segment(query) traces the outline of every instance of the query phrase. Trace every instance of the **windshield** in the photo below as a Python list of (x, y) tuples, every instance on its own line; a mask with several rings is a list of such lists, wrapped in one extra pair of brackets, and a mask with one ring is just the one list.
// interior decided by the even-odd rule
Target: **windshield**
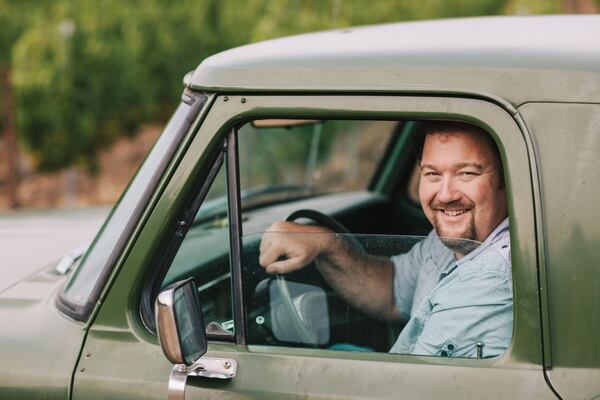
[(94, 303), (102, 286), (104, 278), (108, 276), (119, 249), (128, 238), (148, 199), (183, 137), (202, 106), (206, 101), (206, 97), (186, 91), (181, 103), (121, 198), (114, 208), (78, 267), (71, 276), (64, 290), (59, 305), (75, 319), (84, 319), (90, 305)]

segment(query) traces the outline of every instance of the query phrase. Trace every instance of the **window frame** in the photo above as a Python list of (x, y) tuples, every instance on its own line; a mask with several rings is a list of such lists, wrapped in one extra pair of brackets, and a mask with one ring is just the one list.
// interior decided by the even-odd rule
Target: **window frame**
[[(256, 118), (400, 119), (449, 119), (467, 122), (481, 127), (489, 133), (497, 143), (503, 160), (509, 200), (509, 213), (511, 220), (511, 236), (513, 263), (514, 316), (513, 341), (504, 355), (492, 360), (475, 360), (479, 364), (483, 363), (503, 365), (529, 362), (540, 366), (542, 362), (537, 267), (536, 223), (534, 213), (536, 201), (532, 188), (532, 165), (529, 160), (532, 153), (521, 126), (513, 117), (514, 113), (504, 105), (480, 98), (448, 97), (438, 94), (429, 95), (397, 96), (370, 94), (349, 94), (304, 96), (291, 94), (276, 95), (230, 95), (217, 97), (200, 131), (204, 137), (193, 142), (188, 150), (186, 171), (191, 172), (198, 169), (198, 156), (214, 138), (230, 134), (236, 126)], [(179, 178), (170, 190), (175, 192), (197, 177), (197, 171)], [(249, 352), (258, 347), (256, 351), (283, 354), (299, 349), (286, 350), (280, 347), (248, 346)], [(411, 355), (384, 355), (391, 360), (413, 363), (424, 359)], [(306, 355), (321, 356), (324, 350), (317, 350), (301, 349)], [(241, 272), (240, 260), (233, 260), (232, 272), (236, 269)], [(425, 364), (449, 363), (427, 358)], [(235, 193), (237, 205), (239, 211), (239, 193)], [(526, 297), (526, 301), (519, 301), (521, 295)], [(238, 338), (238, 344), (244, 343), (243, 338)], [(467, 365), (471, 360), (459, 360)], [(343, 357), (355, 358), (351, 353)]]
[[(209, 163), (210, 167), (203, 184), (199, 185), (197, 191), (193, 194), (181, 213), (176, 225), (169, 236), (169, 241), (159, 256), (159, 260), (156, 267), (150, 273), (149, 278), (144, 286), (142, 294), (142, 300), (140, 303), (140, 315), (144, 324), (151, 333), (156, 334), (156, 330), (155, 313), (153, 300), (158, 296), (161, 284), (165, 277), (195, 217), (211, 187), (219, 171), (222, 167), (227, 169), (226, 142), (224, 139), (222, 145), (217, 150), (213, 156), (213, 160)], [(218, 340), (233, 341), (233, 338), (226, 335), (221, 335), (211, 334), (208, 339)]]
[[(368, 185), (368, 190), (389, 195), (393, 201), (402, 201), (407, 212), (426, 218), (420, 204), (414, 202), (409, 199), (406, 188), (415, 164), (417, 157), (414, 153), (411, 143), (415, 129), (415, 125), (423, 121), (428, 121), (438, 119), (445, 119), (463, 122), (482, 128), (496, 143), (502, 157), (503, 157), (501, 143), (491, 129), (462, 116), (462, 118), (439, 116), (430, 117), (428, 114), (427, 117), (415, 118), (404, 118), (398, 117), (397, 121), (401, 123), (400, 128), (393, 133), (388, 145), (393, 146), (400, 144), (403, 148), (394, 156), (394, 149), (387, 149), (385, 153), (381, 158)], [(328, 351), (322, 348), (314, 349), (303, 346), (266, 345), (247, 343), (247, 338), (244, 337), (240, 344), (258, 347), (267, 347), (271, 349), (296, 349), (312, 351)], [(376, 118), (372, 115), (366, 115), (360, 118), (341, 118), (336, 115), (326, 115), (320, 114), (320, 119), (312, 115), (306, 119), (342, 120), (385, 120), (381, 118)], [(387, 182), (379, 182), (378, 175), (385, 172), (387, 162), (393, 162), (395, 167), (400, 166), (405, 169), (398, 172), (392, 172), (392, 177), (386, 176)], [(515, 313), (516, 303), (513, 283), (513, 330), (510, 342), (505, 352), (498, 356), (488, 358), (493, 359), (503, 358), (511, 349), (515, 336)], [(276, 116), (261, 113), (255, 118), (260, 119), (264, 118), (293, 119), (295, 116), (276, 114)], [(232, 260), (234, 270), (244, 271), (240, 249), (240, 256)], [(422, 357), (422, 355), (385, 353), (379, 352), (372, 352), (376, 354), (381, 354), (414, 357)], [(252, 121), (245, 115), (243, 120), (236, 123), (236, 128)], [(231, 161), (235, 164), (239, 164), (239, 153), (233, 152), (228, 156), (233, 159), (235, 157), (237, 161)], [(238, 196), (237, 218), (241, 221), (241, 203)], [(248, 298), (247, 293), (241, 290), (237, 294), (242, 296), (242, 302)], [(233, 129), (232, 133), (237, 146), (237, 129)], [(249, 330), (245, 318), (248, 314), (244, 312), (244, 329)], [(244, 233), (239, 229), (239, 241), (241, 242)], [(480, 363), (486, 359), (475, 359)], [(242, 303), (241, 310), (247, 309)], [(239, 175), (237, 178), (239, 191)], [(506, 167), (504, 171), (506, 176)], [(390, 120), (396, 119), (386, 118)]]
[[(202, 117), (208, 108), (211, 98), (204, 93), (196, 92), (186, 88), (182, 94), (178, 110), (185, 106), (189, 106), (183, 121), (174, 126), (166, 125), (165, 132), (169, 129), (173, 129), (171, 138), (160, 147), (161, 142), (159, 138), (136, 173), (105, 221), (103, 225), (83, 256), (81, 261), (57, 294), (54, 301), (56, 308), (69, 317), (77, 321), (84, 322), (89, 320), (107, 285), (109, 285), (110, 277), (116, 268), (120, 255), (124, 252), (129, 241), (134, 234), (137, 225), (142, 218), (146, 209), (151, 202), (154, 192), (160, 185), (179, 148), (189, 138), (187, 134), (198, 117)], [(93, 253), (97, 244), (105, 234), (114, 235), (114, 245), (106, 257), (98, 257), (102, 260), (98, 265), (98, 273), (91, 290), (84, 302), (80, 304), (68, 299), (66, 293), (69, 287), (76, 279), (80, 268), (85, 268), (88, 256)], [(132, 194), (131, 205), (123, 203), (140, 173), (145, 171), (149, 174), (146, 187), (140, 187), (141, 191), (137, 198)], [(121, 229), (111, 226), (111, 220), (122, 208), (126, 211), (129, 205), (130, 217)], [(156, 160), (151, 160), (152, 156), (156, 156)]]

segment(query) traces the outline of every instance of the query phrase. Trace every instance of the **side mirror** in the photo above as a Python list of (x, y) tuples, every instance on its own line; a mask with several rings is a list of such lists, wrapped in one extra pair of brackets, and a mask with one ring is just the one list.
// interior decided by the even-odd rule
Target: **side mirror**
[(207, 342), (204, 323), (196, 285), (192, 278), (172, 284), (158, 295), (155, 304), (155, 312), (156, 324), (159, 341), (165, 355), (174, 365), (169, 378), (168, 399), (184, 400), (187, 376), (200, 376), (208, 378), (227, 379), (235, 378), (237, 371), (237, 362), (232, 359), (201, 357), (207, 352)]
[(184, 364), (189, 367), (207, 352), (207, 343), (203, 318), (198, 298), (196, 285), (192, 278), (172, 284), (160, 293), (156, 300), (155, 309), (157, 331), (160, 344), (166, 357), (174, 364)]

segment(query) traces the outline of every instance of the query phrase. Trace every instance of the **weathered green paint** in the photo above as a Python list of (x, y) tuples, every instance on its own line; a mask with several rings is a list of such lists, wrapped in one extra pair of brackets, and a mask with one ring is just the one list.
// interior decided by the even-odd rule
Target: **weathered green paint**
[(303, 35), (253, 44), (230, 50), (205, 59), (186, 82), (195, 89), (233, 92), (246, 91), (279, 91), (324, 92), (339, 91), (396, 92), (481, 94), (516, 106), (531, 101), (578, 102), (600, 102), (600, 95), (600, 16), (584, 16), (487, 17), (405, 23), (355, 28)]
[(2, 323), (0, 330), (0, 399), (68, 399), (72, 374), (77, 362), (85, 332), (83, 324), (73, 322), (58, 312), (52, 299), (64, 281), (64, 277), (57, 274), (53, 265), (41, 270), (2, 292), (0, 296), (0, 319)]
[(519, 110), (534, 138), (540, 166), (541, 188), (543, 195), (544, 242), (546, 255), (547, 293), (549, 304), (550, 345), (552, 354), (552, 368), (548, 373), (551, 381), (559, 392), (566, 398), (591, 398), (600, 394), (600, 341), (597, 333), (600, 329), (600, 271), (598, 267), (600, 238), (600, 226), (596, 217), (598, 213), (598, 188), (600, 184), (600, 104), (554, 104), (533, 103), (522, 106)]
[(45, 269), (0, 292), (0, 399), (68, 398), (72, 379), (73, 398), (165, 398), (170, 366), (152, 333), (144, 326), (140, 317), (141, 292), (169, 235), (224, 136), (237, 122), (256, 117), (403, 119), (444, 118), (464, 120), (486, 128), (498, 142), (502, 155), (509, 197), (515, 306), (514, 342), (503, 356), (487, 360), (449, 359), (425, 357), (211, 343), (208, 356), (234, 357), (239, 363), (238, 377), (230, 381), (192, 379), (187, 386), (188, 398), (359, 398), (443, 398), (551, 398), (553, 394), (543, 375), (564, 398), (593, 398), (600, 394), (600, 357), (599, 320), (600, 273), (594, 262), (600, 231), (594, 218), (600, 176), (599, 149), (600, 104), (600, 16), (482, 18), (390, 25), (306, 35), (242, 47), (206, 59), (185, 81), (191, 88), (216, 92), (187, 135), (152, 198), (114, 269), (89, 320), (85, 325), (69, 320), (55, 308), (54, 299), (65, 278)]
[[(514, 253), (513, 264), (515, 279), (515, 332), (512, 346), (503, 357), (491, 360), (448, 360), (428, 357), (398, 356), (293, 349), (211, 344), (209, 354), (237, 358), (239, 365), (239, 375), (229, 383), (197, 379), (188, 388), (189, 398), (209, 398), (221, 395), (226, 388), (229, 396), (253, 394), (265, 398), (285, 398), (294, 395), (357, 397), (363, 396), (391, 398), (403, 393), (419, 396), (439, 396), (450, 388), (459, 396), (492, 397), (488, 390), (492, 382), (502, 382), (511, 387), (513, 397), (545, 398), (552, 395), (544, 380), (542, 369), (541, 332), (537, 291), (536, 249), (532, 186), (529, 165), (527, 146), (510, 113), (491, 103), (479, 100), (435, 97), (341, 96), (245, 96), (245, 102), (238, 96), (231, 95), (226, 102), (223, 97), (217, 99), (162, 194), (126, 258), (90, 331), (83, 352), (96, 355), (80, 361), (75, 378), (74, 398), (113, 396), (117, 393), (126, 393), (134, 398), (139, 394), (163, 399), (169, 367), (154, 337), (143, 326), (138, 313), (141, 284), (156, 265), (155, 251), (165, 240), (166, 226), (176, 223), (177, 212), (188, 199), (207, 160), (206, 154), (237, 120), (264, 116), (279, 117), (358, 116), (366, 118), (394, 118), (447, 117), (465, 119), (484, 126), (501, 139), (510, 197)], [(349, 379), (364, 361), (371, 366), (361, 368), (361, 380)], [(413, 385), (428, 375), (432, 377), (425, 385)], [(106, 381), (110, 382), (108, 392), (100, 390)], [(142, 388), (138, 394), (133, 392), (137, 386)]]
[[(189, 145), (193, 134), (204, 119), (214, 99), (213, 96), (209, 96), (206, 103), (199, 113), (196, 119), (187, 132), (169, 165), (159, 183), (138, 223), (129, 240), (121, 256), (117, 261), (108, 279), (104, 289), (101, 294), (98, 303), (92, 312), (88, 322), (88, 327), (92, 324), (101, 304), (102, 304), (111, 285), (112, 280), (118, 272), (123, 260), (129, 252), (131, 245), (137, 237), (141, 229), (149, 214), (155, 205), (158, 198), (162, 192), (167, 182), (170, 178), (176, 166)], [(160, 149), (162, 152), (166, 151), (166, 149)], [(165, 226), (162, 226), (163, 233)]]

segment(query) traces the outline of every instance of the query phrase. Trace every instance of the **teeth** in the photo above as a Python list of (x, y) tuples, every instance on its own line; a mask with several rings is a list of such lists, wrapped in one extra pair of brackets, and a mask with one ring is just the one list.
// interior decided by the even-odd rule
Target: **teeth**
[(467, 212), (467, 210), (454, 210), (450, 211), (448, 210), (444, 210), (444, 213), (447, 215), (452, 216), (456, 216), (461, 215)]

